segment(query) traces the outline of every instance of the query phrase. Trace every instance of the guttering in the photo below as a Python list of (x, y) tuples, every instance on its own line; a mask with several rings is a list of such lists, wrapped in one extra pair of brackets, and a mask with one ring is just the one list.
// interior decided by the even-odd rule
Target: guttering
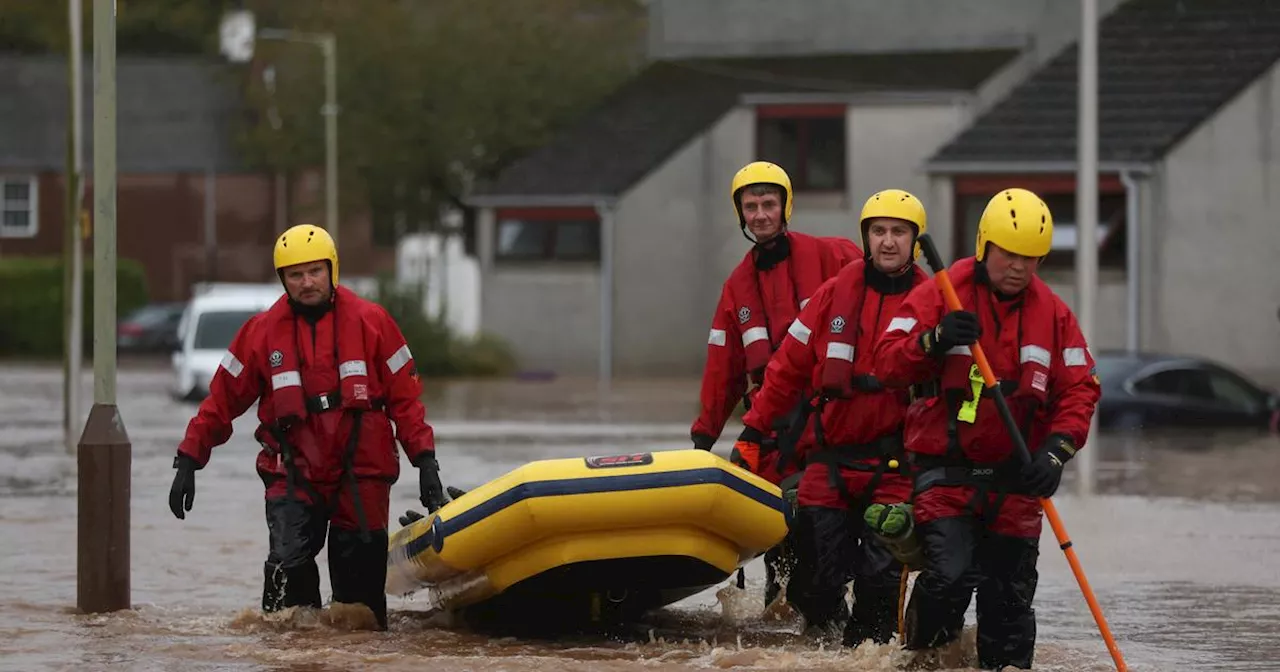
[[(1020, 173), (1076, 173), (1078, 164), (1073, 161), (941, 161), (925, 163), (925, 172), (933, 174), (997, 174)], [(1097, 165), (1099, 173), (1118, 173), (1127, 172), (1134, 175), (1150, 175), (1154, 169), (1152, 165), (1145, 163), (1131, 162), (1101, 161)]]
[(611, 207), (616, 203), (619, 197), (611, 195), (572, 194), (566, 195), (545, 195), (494, 194), (470, 196), (463, 201), (473, 207), (488, 208), (511, 207), (595, 207), (603, 203)]

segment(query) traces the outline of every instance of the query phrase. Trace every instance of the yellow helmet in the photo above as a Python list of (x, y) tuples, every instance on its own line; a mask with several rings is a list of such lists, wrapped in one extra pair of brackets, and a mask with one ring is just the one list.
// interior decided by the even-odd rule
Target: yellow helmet
[(302, 224), (291, 227), (281, 234), (275, 244), (273, 256), (277, 272), (286, 267), (298, 264), (317, 261), (329, 261), (332, 284), (336, 287), (338, 283), (339, 271), (338, 257), (335, 244), (331, 236), (322, 228), (309, 224)]
[(758, 161), (747, 164), (734, 175), (731, 186), (731, 198), (741, 226), (745, 226), (745, 218), (742, 213), (739, 200), (741, 191), (745, 188), (754, 184), (772, 184), (780, 187), (784, 190), (783, 217), (783, 225), (787, 224), (791, 218), (793, 207), (793, 194), (791, 181), (784, 169), (773, 163), (762, 161)]
[[(898, 189), (887, 189), (874, 194), (864, 203), (859, 220), (863, 246), (868, 256), (870, 252), (867, 241), (868, 220), (876, 218), (894, 218), (913, 224), (916, 228), (916, 238), (927, 232), (927, 215), (923, 204), (917, 197), (906, 191)], [(921, 252), (918, 242), (914, 248), (914, 254), (917, 259)]]
[(1049, 209), (1042, 199), (1032, 192), (1021, 188), (1010, 188), (997, 193), (988, 203), (979, 221), (976, 242), (975, 256), (978, 261), (983, 260), (987, 243), (992, 243), (1009, 252), (1026, 257), (1045, 257), (1052, 249), (1053, 220)]

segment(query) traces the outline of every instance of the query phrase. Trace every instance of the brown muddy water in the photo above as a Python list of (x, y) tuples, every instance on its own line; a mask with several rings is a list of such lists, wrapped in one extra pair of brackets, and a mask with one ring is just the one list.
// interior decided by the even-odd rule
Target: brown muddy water
[[(185, 522), (173, 519), (166, 504), (173, 451), (195, 406), (167, 398), (168, 371), (154, 367), (123, 368), (119, 377), (119, 402), (132, 445), (132, 610), (106, 615), (76, 614), (76, 462), (60, 448), (60, 376), (54, 369), (5, 365), (0, 377), (0, 670), (272, 670), (306, 672), (355, 669), (560, 671), (971, 669), (973, 632), (942, 660), (916, 660), (891, 646), (838, 650), (802, 636), (796, 619), (763, 615), (761, 563), (749, 564), (747, 591), (720, 585), (656, 613), (647, 625), (616, 636), (546, 641), (495, 639), (467, 632), (428, 610), (425, 597), (392, 598), (389, 632), (364, 631), (368, 613), (340, 606), (263, 618), (257, 607), (266, 541), (261, 486), (253, 471), (252, 419), (246, 416), (197, 479), (196, 505)], [(1280, 670), (1280, 439), (1250, 435), (1183, 437), (1101, 437), (1097, 494), (1084, 499), (1073, 495), (1074, 464), (1056, 503), (1131, 670)], [(697, 392), (696, 380), (620, 382), (604, 392), (591, 381), (450, 383), (431, 390), (427, 412), (435, 427), (445, 481), (465, 490), (533, 459), (685, 447)], [(1114, 668), (1066, 563), (1046, 525), (1039, 568), (1037, 670), (1099, 672)], [(417, 507), (414, 471), (404, 462), (406, 475), (393, 490), (393, 512)], [(740, 427), (730, 423), (716, 451), (725, 454)], [(82, 387), (91, 400), (91, 379), (87, 374)]]

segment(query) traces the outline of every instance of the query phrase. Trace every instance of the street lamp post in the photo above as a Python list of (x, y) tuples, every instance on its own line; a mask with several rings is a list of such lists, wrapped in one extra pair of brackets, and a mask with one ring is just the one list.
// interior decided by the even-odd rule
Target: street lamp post
[(282, 29), (269, 28), (255, 29), (253, 14), (246, 10), (228, 13), (223, 19), (221, 31), (222, 52), (233, 62), (246, 62), (252, 58), (255, 42), (259, 39), (311, 44), (319, 47), (324, 58), (325, 102), (321, 112), (325, 117), (326, 173), (326, 229), (337, 244), (339, 235), (338, 198), (338, 138), (337, 121), (339, 110), (337, 102), (336, 59), (336, 39), (333, 33), (312, 33)]

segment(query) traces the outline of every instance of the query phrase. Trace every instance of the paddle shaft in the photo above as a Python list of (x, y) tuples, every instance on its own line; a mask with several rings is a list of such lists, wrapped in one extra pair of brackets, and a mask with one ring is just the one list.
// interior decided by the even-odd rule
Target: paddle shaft
[[(1119, 672), (1127, 672), (1127, 666), (1107, 624), (1106, 620), (1089, 584), (1069, 537), (1053, 502), (1048, 498), (1041, 497), (1040, 502), (1062, 550), (1065, 554), (1107, 647)], [(1021, 430), (1013, 416), (992, 369), (979, 343), (975, 342), (970, 347), (972, 356), (982, 375), (988, 391), (993, 397), (999, 413), (1009, 433), (1021, 460), (1029, 464), (1031, 456)], [(917, 239), (934, 274), (935, 281), (942, 293), (947, 308), (952, 311), (964, 310), (934, 244), (927, 233)]]

